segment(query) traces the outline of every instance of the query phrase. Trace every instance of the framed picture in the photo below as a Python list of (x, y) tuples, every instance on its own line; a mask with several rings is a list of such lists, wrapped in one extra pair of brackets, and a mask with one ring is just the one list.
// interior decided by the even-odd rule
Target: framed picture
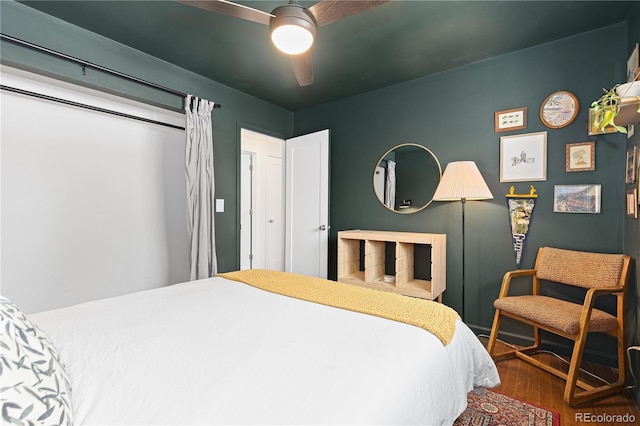
[(630, 190), (627, 190), (626, 195), (626, 212), (628, 217), (637, 218), (638, 211), (637, 196), (637, 189), (635, 188)]
[(639, 47), (637, 42), (633, 51), (628, 59), (627, 64), (627, 82), (632, 82), (636, 80), (640, 71), (639, 68)]
[(521, 107), (521, 108), (499, 111), (495, 112), (494, 117), (494, 128), (495, 132), (502, 132), (512, 130), (526, 129), (527, 125), (527, 107)]
[(601, 207), (601, 184), (583, 184), (581, 185), (554, 185), (554, 212), (563, 213), (600, 213)]
[(580, 143), (566, 144), (566, 172), (589, 171), (595, 170), (595, 142), (584, 142)]
[(589, 109), (588, 126), (588, 134), (589, 136), (605, 134), (611, 133), (615, 133), (617, 130), (612, 126), (608, 126), (602, 131), (598, 129), (595, 125), (595, 121), (594, 117), (595, 113), (595, 109), (591, 108)]
[(547, 131), (540, 132), (500, 137), (500, 182), (542, 181), (546, 179), (546, 172), (547, 156), (546, 152), (547, 136)]
[(540, 108), (540, 118), (543, 124), (548, 127), (554, 129), (562, 128), (567, 126), (574, 121), (578, 114), (579, 110), (579, 103), (577, 97), (572, 93), (565, 91), (558, 91), (548, 96), (543, 102)]
[(637, 147), (635, 145), (627, 149), (626, 158), (626, 175), (625, 182), (628, 184), (634, 183), (636, 179), (637, 165)]

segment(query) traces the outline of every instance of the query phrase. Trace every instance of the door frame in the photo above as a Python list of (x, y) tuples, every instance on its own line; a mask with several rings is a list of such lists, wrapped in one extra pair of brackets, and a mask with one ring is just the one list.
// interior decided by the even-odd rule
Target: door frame
[[(282, 135), (261, 127), (239, 121), (237, 121), (236, 126), (236, 210), (236, 222), (235, 229), (237, 230), (236, 241), (236, 270), (240, 270), (241, 258), (241, 234), (240, 230), (241, 222), (241, 208), (242, 204), (241, 193), (241, 183), (242, 141), (242, 129), (285, 141), (287, 138)], [(284, 146), (283, 144), (283, 167), (284, 165)]]

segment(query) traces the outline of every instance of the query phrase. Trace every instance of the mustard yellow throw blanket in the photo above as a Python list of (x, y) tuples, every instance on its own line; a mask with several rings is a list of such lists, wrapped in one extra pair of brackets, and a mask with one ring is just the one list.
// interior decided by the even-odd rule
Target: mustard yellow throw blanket
[(297, 274), (267, 270), (245, 270), (219, 274), (218, 276), (232, 280), (242, 282), (266, 291), (317, 303), (381, 317), (402, 322), (423, 328), (436, 336), (446, 345), (452, 340), (455, 329), (455, 320), (460, 317), (454, 310), (440, 303), (362, 287)]

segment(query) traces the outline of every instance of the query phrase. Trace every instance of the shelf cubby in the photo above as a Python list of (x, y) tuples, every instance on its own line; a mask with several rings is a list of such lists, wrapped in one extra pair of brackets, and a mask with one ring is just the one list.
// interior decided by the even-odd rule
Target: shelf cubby
[[(351, 284), (432, 300), (436, 299), (441, 300), (441, 295), (446, 288), (446, 234), (436, 234), (384, 231), (350, 230), (338, 232), (338, 281)], [(417, 269), (428, 270), (428, 279), (417, 278)], [(420, 255), (416, 249), (419, 245), (428, 248), (428, 253)], [(394, 276), (394, 282), (385, 282), (385, 276)], [(392, 253), (389, 253), (389, 243), (392, 243)], [(387, 261), (391, 254), (393, 262)]]

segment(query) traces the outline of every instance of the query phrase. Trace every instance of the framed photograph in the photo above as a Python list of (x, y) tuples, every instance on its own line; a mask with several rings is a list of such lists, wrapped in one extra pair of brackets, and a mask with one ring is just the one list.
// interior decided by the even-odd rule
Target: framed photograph
[(563, 213), (585, 213), (598, 214), (601, 210), (601, 184), (583, 184), (581, 185), (554, 185), (554, 212)]
[(605, 128), (604, 131), (600, 131), (595, 125), (595, 118), (594, 120), (595, 109), (591, 108), (589, 109), (588, 126), (588, 134), (589, 136), (606, 134), (611, 133), (616, 133), (616, 128), (610, 125)]
[(584, 142), (580, 143), (566, 144), (566, 172), (589, 171), (595, 170), (595, 142)]
[(630, 190), (627, 190), (626, 195), (626, 213), (628, 217), (637, 218), (638, 211), (637, 194), (637, 189), (635, 188)]
[(637, 147), (635, 145), (627, 149), (626, 158), (626, 174), (625, 183), (628, 184), (634, 183), (636, 179), (637, 165)]
[(540, 132), (500, 137), (500, 182), (544, 181), (547, 177), (546, 176), (547, 155), (546, 151), (547, 139), (547, 131)]
[(499, 111), (495, 112), (494, 117), (494, 128), (495, 132), (502, 132), (512, 130), (526, 129), (527, 125), (527, 107), (521, 107), (521, 108)]
[(638, 76), (639, 71), (639, 47), (637, 42), (633, 51), (628, 59), (627, 64), (627, 82), (631, 82), (635, 81)]

